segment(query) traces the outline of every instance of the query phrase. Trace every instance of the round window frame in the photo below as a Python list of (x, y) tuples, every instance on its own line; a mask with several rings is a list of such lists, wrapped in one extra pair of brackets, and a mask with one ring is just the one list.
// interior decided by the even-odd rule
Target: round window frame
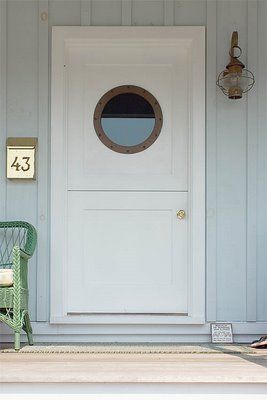
[[(123, 85), (111, 89), (102, 96), (98, 102), (95, 108), (93, 119), (95, 132), (96, 132), (97, 136), (102, 143), (111, 150), (119, 153), (128, 154), (134, 154), (145, 150), (151, 146), (158, 138), (161, 132), (163, 124), (163, 116), (161, 108), (159, 103), (155, 97), (151, 93), (145, 89), (141, 87), (132, 85)], [(151, 133), (146, 140), (136, 145), (132, 146), (126, 146), (120, 145), (112, 141), (106, 134), (102, 127), (101, 120), (102, 114), (105, 107), (108, 102), (114, 97), (121, 94), (126, 94), (124, 93), (136, 94), (142, 97), (150, 104), (153, 109), (155, 118), (155, 124), (153, 129)]]

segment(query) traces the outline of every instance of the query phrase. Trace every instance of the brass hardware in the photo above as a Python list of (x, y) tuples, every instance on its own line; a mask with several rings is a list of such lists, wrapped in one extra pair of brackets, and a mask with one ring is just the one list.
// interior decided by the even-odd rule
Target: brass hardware
[[(94, 127), (98, 137), (103, 144), (113, 151), (124, 154), (134, 154), (145, 150), (151, 146), (157, 139), (161, 131), (163, 123), (163, 116), (161, 108), (156, 98), (148, 91), (140, 87), (132, 85), (123, 85), (121, 86), (115, 87), (104, 94), (98, 102), (95, 109), (93, 119)], [(124, 95), (136, 95), (144, 100), (153, 110), (155, 122), (153, 130), (147, 138), (143, 142), (133, 145), (124, 145), (112, 141), (103, 128), (101, 120), (105, 109), (108, 103), (111, 111), (110, 102), (118, 96)], [(116, 117), (119, 118), (125, 118), (126, 114), (122, 112)]]
[(186, 214), (185, 210), (178, 210), (176, 214), (178, 219), (184, 219), (186, 215)]
[(232, 35), (230, 53), (229, 51), (230, 61), (224, 70), (218, 76), (216, 84), (229, 99), (238, 99), (242, 98), (243, 94), (249, 91), (253, 87), (255, 80), (253, 73), (245, 68), (245, 65), (238, 59), (242, 54), (242, 50), (238, 44), (238, 32), (234, 31)]
[(7, 179), (35, 179), (36, 171), (36, 158), (37, 138), (30, 137), (24, 138), (21, 137), (17, 138), (11, 137), (7, 139), (7, 144), (6, 148), (7, 154)]

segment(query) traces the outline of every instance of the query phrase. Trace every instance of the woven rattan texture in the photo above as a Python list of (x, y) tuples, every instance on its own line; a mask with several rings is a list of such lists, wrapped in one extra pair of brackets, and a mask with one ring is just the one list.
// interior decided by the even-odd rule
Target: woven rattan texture
[(22, 221), (11, 221), (7, 222), (0, 222), (0, 268), (13, 268), (13, 287), (0, 287), (0, 321), (4, 322), (14, 330), (15, 336), (15, 350), (19, 350), (20, 346), (20, 336), (22, 329), (27, 333), (29, 344), (32, 344), (32, 331), (29, 317), (28, 306), (28, 260), (33, 254), (36, 246), (37, 236), (35, 228), (29, 223)]

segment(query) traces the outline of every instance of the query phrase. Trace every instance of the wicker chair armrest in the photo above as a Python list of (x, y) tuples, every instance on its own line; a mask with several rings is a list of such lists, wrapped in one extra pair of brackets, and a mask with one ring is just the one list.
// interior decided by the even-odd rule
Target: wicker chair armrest
[(31, 255), (27, 254), (24, 250), (20, 249), (20, 257), (26, 261), (30, 259), (31, 257)]

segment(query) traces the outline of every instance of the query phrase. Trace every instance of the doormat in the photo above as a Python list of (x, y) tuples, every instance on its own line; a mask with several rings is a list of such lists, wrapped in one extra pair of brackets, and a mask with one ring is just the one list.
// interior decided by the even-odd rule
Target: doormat
[[(205, 343), (190, 345), (192, 344), (178, 344), (146, 343), (138, 344), (126, 343), (122, 344), (114, 343), (92, 343), (88, 344), (80, 343), (71, 344), (61, 343), (55, 344), (39, 343), (33, 346), (23, 345), (19, 353), (66, 354), (79, 354), (83, 353), (90, 354), (210, 354), (214, 353), (231, 354), (248, 354), (256, 352), (249, 345), (233, 344), (229, 344), (225, 345), (221, 344), (213, 344)], [(13, 344), (9, 343), (0, 344), (0, 353), (14, 353)]]

